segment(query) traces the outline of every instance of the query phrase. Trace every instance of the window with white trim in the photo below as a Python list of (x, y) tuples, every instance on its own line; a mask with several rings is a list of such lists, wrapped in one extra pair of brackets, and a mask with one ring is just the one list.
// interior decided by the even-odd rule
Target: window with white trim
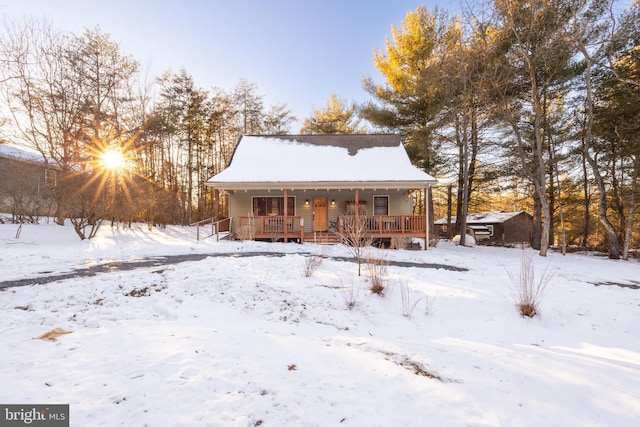
[(373, 196), (374, 211), (374, 215), (389, 215), (389, 196)]
[[(252, 197), (252, 210), (254, 216), (284, 216), (284, 197), (279, 197)], [(295, 198), (291, 196), (292, 197), (288, 197), (287, 210), (287, 216), (294, 216), (295, 212)]]
[(51, 187), (55, 187), (57, 183), (57, 175), (55, 170), (53, 169), (45, 169), (44, 172), (44, 181), (46, 186)]

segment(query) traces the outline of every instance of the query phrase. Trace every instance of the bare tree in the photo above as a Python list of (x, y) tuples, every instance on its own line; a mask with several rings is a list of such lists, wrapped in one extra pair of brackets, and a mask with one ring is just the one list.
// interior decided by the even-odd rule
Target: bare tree
[[(78, 209), (70, 204), (89, 188), (101, 193), (110, 191), (108, 172), (101, 166), (101, 155), (110, 147), (126, 148), (138, 133), (139, 125), (131, 120), (134, 101), (131, 96), (131, 83), (137, 72), (137, 63), (130, 58), (122, 55), (117, 44), (110, 40), (108, 35), (88, 30), (79, 37), (58, 32), (47, 22), (27, 21), (21, 24), (14, 23), (6, 27), (0, 42), (6, 59), (2, 68), (3, 77), (2, 94), (11, 114), (10, 118), (11, 138), (40, 152), (46, 164), (51, 158), (60, 169), (55, 192), (58, 224), (62, 224), (65, 216), (71, 215), (77, 218), (78, 212), (94, 216), (97, 212), (92, 209)], [(94, 194), (86, 199), (95, 204), (115, 199), (115, 194), (105, 200), (100, 194)], [(84, 175), (84, 179), (77, 179), (77, 175)]]
[(368, 231), (368, 218), (361, 208), (356, 211), (355, 206), (351, 206), (351, 211), (347, 212), (347, 216), (341, 216), (337, 232), (341, 240), (351, 252), (358, 264), (358, 276), (361, 276), (361, 269), (362, 261), (367, 257), (367, 250), (373, 243), (373, 239)]

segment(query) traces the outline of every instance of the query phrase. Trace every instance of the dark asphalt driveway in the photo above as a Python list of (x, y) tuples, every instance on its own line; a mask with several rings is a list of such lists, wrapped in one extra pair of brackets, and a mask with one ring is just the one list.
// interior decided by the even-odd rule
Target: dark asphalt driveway
[[(93, 276), (100, 273), (106, 273), (116, 271), (126, 271), (140, 268), (176, 264), (183, 262), (194, 261), (198, 261), (210, 257), (253, 257), (258, 256), (281, 257), (289, 254), (287, 253), (265, 252), (236, 252), (232, 253), (194, 254), (174, 255), (170, 255), (158, 257), (152, 257), (134, 261), (115, 261), (88, 267), (75, 269), (67, 273), (49, 274), (45, 272), (40, 272), (41, 276), (0, 282), (0, 290), (14, 287), (47, 284), (53, 282), (73, 278)], [(464, 268), (434, 263), (421, 263), (394, 261), (389, 261), (389, 265), (401, 267), (410, 267), (443, 269), (451, 271), (468, 271)], [(330, 257), (331, 259), (348, 262), (356, 262), (354, 258), (340, 257)], [(301, 255), (312, 255), (309, 253), (298, 253)]]

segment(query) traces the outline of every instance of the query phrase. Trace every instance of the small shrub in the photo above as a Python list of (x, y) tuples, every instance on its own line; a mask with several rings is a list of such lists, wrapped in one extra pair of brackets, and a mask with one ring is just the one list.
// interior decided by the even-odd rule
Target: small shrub
[(315, 254), (311, 255), (305, 257), (305, 263), (304, 267), (303, 272), (304, 277), (311, 277), (320, 265), (321, 265), (324, 258), (324, 253)]
[(358, 289), (352, 285), (343, 289), (343, 298), (345, 302), (346, 306), (349, 310), (353, 310), (358, 304)]
[(552, 277), (546, 267), (539, 279), (536, 282), (535, 271), (531, 259), (523, 255), (519, 275), (517, 276), (508, 271), (509, 276), (511, 280), (510, 288), (511, 294), (517, 306), (521, 316), (532, 318), (538, 314), (540, 303), (546, 288)]
[(350, 310), (354, 309), (358, 305), (359, 293), (358, 288), (354, 285), (352, 276), (349, 277), (351, 278), (347, 281), (339, 277), (337, 280), (336, 287), (341, 289), (343, 299), (347, 308)]
[(387, 281), (387, 267), (390, 263), (384, 258), (373, 258), (367, 257), (366, 264), (371, 286), (370, 287), (371, 292), (380, 296), (383, 296), (386, 289)]
[(406, 249), (407, 247), (411, 242), (411, 238), (405, 237), (393, 237), (391, 240), (391, 247), (395, 249)]
[(247, 222), (239, 226), (236, 233), (236, 237), (241, 240), (255, 240), (255, 233), (257, 224), (254, 218), (250, 217)]

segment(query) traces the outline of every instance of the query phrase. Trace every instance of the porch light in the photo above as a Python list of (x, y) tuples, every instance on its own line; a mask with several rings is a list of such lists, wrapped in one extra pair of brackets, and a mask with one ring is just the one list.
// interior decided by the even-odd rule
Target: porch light
[(333, 200), (332, 198), (331, 205), (334, 206), (335, 206), (335, 202), (336, 203), (334, 198)]
[(309, 205), (309, 201), (307, 198), (305, 201), (305, 205)]

